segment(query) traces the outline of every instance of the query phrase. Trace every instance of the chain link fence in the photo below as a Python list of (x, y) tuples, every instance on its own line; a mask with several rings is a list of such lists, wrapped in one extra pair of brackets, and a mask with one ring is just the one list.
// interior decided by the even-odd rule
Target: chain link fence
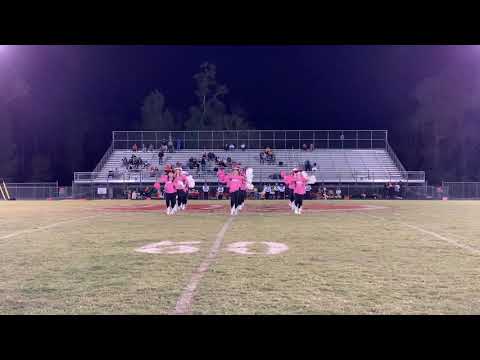
[[(385, 188), (383, 184), (373, 184), (359, 185), (341, 184), (337, 185), (317, 183), (311, 187), (307, 194), (307, 199), (323, 199), (326, 192), (328, 198), (334, 199), (338, 197), (337, 192), (339, 189), (340, 199), (392, 199), (399, 200), (404, 199), (417, 200), (442, 199), (443, 194), (437, 192), (437, 188), (433, 186), (417, 185), (401, 185), (399, 190)], [(100, 184), (96, 183), (78, 184), (74, 183), (72, 190), (72, 198), (77, 199), (130, 199), (133, 191), (140, 195), (140, 198), (148, 197), (154, 199), (163, 199), (162, 190), (158, 193), (151, 184), (110, 183)], [(263, 199), (267, 197), (271, 199), (284, 199), (289, 190), (284, 193), (278, 191), (274, 192), (274, 185), (269, 184), (272, 191), (269, 195), (265, 196), (265, 188), (267, 184), (254, 184), (255, 190), (248, 192), (248, 199)], [(202, 187), (204, 183), (197, 183), (196, 188), (190, 190), (189, 199), (204, 199), (204, 195)], [(218, 183), (209, 183), (208, 199), (214, 199), (218, 198)], [(222, 187), (223, 193), (221, 198), (228, 198), (228, 188)]]
[(449, 199), (458, 199), (473, 200), (480, 199), (480, 182), (443, 182), (441, 188), (443, 192), (444, 196), (445, 196)]
[[(11, 199), (14, 200), (36, 200), (57, 199), (59, 196), (59, 187), (57, 182), (53, 183), (6, 183), (7, 189)], [(1, 196), (0, 198), (2, 201), (3, 199)]]

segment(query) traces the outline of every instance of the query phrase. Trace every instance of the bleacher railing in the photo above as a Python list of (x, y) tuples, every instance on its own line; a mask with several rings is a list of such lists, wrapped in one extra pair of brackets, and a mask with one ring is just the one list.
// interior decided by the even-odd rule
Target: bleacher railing
[(93, 172), (97, 172), (101, 171), (101, 170), (108, 160), (111, 154), (113, 153), (114, 149), (113, 143), (112, 143), (107, 150), (93, 171)]
[[(401, 182), (424, 183), (426, 174), (422, 171), (408, 171), (403, 175), (395, 175), (391, 174), (387, 175), (383, 172), (365, 171), (357, 171), (320, 171), (308, 172), (312, 175), (316, 175), (317, 183), (340, 183), (344, 182), (355, 183), (396, 182)], [(149, 184), (158, 181), (161, 174), (153, 176), (147, 171), (133, 171), (131, 172), (124, 172), (117, 174), (110, 175), (100, 172), (78, 172), (74, 173), (74, 183), (145, 183)], [(254, 173), (254, 183), (266, 183), (281, 182), (279, 175), (281, 170), (290, 170), (280, 168), (273, 173), (272, 170), (256, 170)], [(199, 171), (186, 169), (198, 182), (217, 182), (216, 174), (212, 171)]]
[(112, 131), (112, 138), (113, 150), (131, 149), (136, 144), (139, 148), (152, 146), (158, 150), (163, 143), (168, 144), (169, 140), (175, 149), (201, 149), (208, 150), (223, 149), (230, 144), (234, 144), (237, 149), (243, 144), (249, 149), (263, 149), (267, 147), (274, 149), (301, 149), (304, 144), (308, 146), (313, 143), (314, 148), (339, 149), (361, 149), (386, 148), (388, 144), (387, 130), (243, 130), (221, 131), (203, 131)]

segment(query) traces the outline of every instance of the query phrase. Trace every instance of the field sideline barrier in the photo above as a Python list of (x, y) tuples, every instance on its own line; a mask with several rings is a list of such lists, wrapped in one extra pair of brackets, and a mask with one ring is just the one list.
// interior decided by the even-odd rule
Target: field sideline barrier
[(2, 195), (4, 201), (5, 200), (6, 202), (7, 199), (4, 192), (2, 188), (2, 186), (0, 183), (0, 191)]
[(23, 200), (36, 200), (59, 199), (59, 189), (58, 182), (46, 182), (44, 183), (5, 183), (4, 185), (7, 192), (5, 194), (8, 199)]
[(11, 200), (10, 195), (8, 191), (7, 185), (6, 185), (5, 181), (3, 181), (3, 185), (7, 199), (10, 200)]

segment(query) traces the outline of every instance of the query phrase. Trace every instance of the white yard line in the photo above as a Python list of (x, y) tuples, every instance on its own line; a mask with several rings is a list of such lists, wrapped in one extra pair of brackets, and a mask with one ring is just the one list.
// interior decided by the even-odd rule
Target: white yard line
[[(393, 220), (404, 225), (405, 226), (431, 236), (449, 243), (457, 247), (465, 250), (471, 253), (476, 255), (480, 255), (480, 250), (452, 239), (444, 236), (432, 231), (424, 229), (420, 227), (413, 225), (407, 223), (399, 220)], [(391, 221), (385, 218), (365, 213), (365, 215), (374, 218), (384, 221)]]
[(185, 314), (190, 313), (195, 291), (200, 281), (210, 266), (217, 256), (224, 238), (224, 236), (234, 218), (230, 217), (216, 236), (216, 238), (207, 256), (193, 274), (190, 280), (177, 301), (173, 314)]
[(99, 216), (97, 215), (90, 215), (92, 216), (80, 217), (76, 218), (47, 225), (38, 227), (32, 229), (22, 230), (5, 235), (1, 236), (0, 235), (0, 240), (3, 240), (15, 237), (19, 235), (26, 234), (34, 233), (35, 232), (45, 230), (61, 225), (77, 221), (93, 218)]

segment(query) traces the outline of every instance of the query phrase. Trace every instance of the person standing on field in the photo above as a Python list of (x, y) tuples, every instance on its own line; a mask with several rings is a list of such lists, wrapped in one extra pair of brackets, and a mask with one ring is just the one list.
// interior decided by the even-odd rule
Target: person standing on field
[(208, 184), (206, 183), (205, 182), (202, 188), (204, 196), (204, 200), (208, 200), (209, 188)]
[(270, 199), (270, 194), (272, 190), (270, 185), (268, 184), (267, 183), (264, 187), (265, 199), (268, 200)]
[(218, 200), (222, 200), (223, 198), (224, 188), (220, 183), (219, 186), (217, 188), (217, 198)]

